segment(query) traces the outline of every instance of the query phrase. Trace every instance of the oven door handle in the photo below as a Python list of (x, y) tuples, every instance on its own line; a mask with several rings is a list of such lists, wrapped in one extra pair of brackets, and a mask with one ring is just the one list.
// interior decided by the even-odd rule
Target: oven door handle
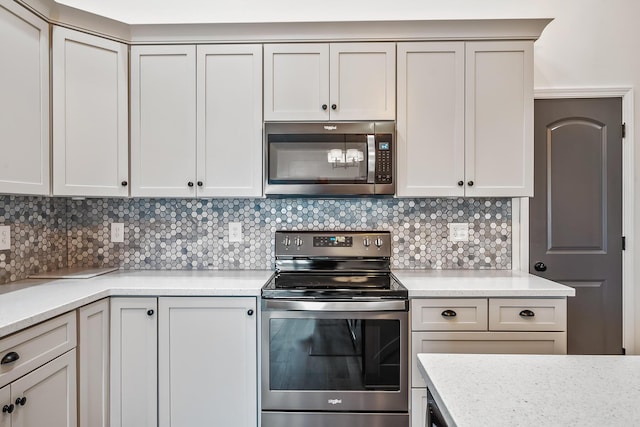
[(367, 143), (368, 157), (367, 155), (368, 162), (368, 166), (367, 183), (374, 184), (375, 182), (376, 156), (376, 152), (375, 135), (369, 134), (367, 136)]
[(404, 300), (350, 301), (307, 301), (295, 300), (273, 299), (264, 299), (264, 309), (269, 310), (306, 311), (324, 311), (347, 312), (394, 311), (407, 311), (408, 307), (408, 301)]

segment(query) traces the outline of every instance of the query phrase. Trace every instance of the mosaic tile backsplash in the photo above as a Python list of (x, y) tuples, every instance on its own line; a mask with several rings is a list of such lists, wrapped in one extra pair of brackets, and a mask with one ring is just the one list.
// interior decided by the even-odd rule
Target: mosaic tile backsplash
[[(15, 234), (12, 253), (0, 252), (0, 283), (24, 278), (25, 273), (49, 270), (63, 266), (118, 267), (125, 269), (273, 269), (273, 235), (276, 230), (316, 229), (323, 230), (390, 230), (393, 237), (392, 267), (398, 269), (511, 269), (511, 199), (213, 199), (95, 199), (75, 200), (0, 196), (0, 223), (13, 224), (23, 223), (24, 233)], [(448, 240), (449, 222), (469, 223), (470, 242), (452, 243)], [(111, 222), (123, 222), (125, 226), (125, 243), (110, 243), (110, 226)], [(242, 222), (243, 243), (228, 243), (228, 226), (230, 222)], [(26, 253), (24, 249), (35, 245), (43, 249)], [(66, 229), (66, 240), (59, 235)]]

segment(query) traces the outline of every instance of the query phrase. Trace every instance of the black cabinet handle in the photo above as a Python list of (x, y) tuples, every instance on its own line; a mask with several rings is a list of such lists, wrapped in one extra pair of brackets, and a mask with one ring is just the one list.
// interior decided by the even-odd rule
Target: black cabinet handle
[(249, 309), (247, 312), (248, 315), (251, 316), (254, 314), (254, 310), (253, 309)]
[(332, 110), (336, 110), (337, 109), (337, 105), (336, 104), (332, 104), (331, 106)]
[(193, 187), (194, 185), (194, 183), (190, 181), (189, 181), (187, 185), (189, 186), (187, 187)]
[(461, 180), (459, 181), (458, 182), (458, 186), (463, 186), (464, 184), (465, 183)]
[(198, 181), (197, 184), (198, 187), (202, 187), (203, 186), (203, 182), (202, 181)]
[(470, 181), (472, 180), (468, 181), (467, 185), (469, 186), (473, 186), (474, 185), (474, 181)]
[(446, 310), (442, 312), (441, 315), (446, 318), (452, 318), (457, 316), (457, 314), (455, 311), (451, 310)]
[(4, 365), (7, 364), (12, 363), (16, 361), (20, 358), (19, 354), (15, 352), (9, 352), (0, 360), (0, 364)]
[(154, 315), (154, 311), (153, 309), (149, 309), (147, 312), (148, 317), (149, 316), (153, 316)]
[(519, 313), (520, 318), (521, 317), (526, 318), (534, 317), (535, 315), (536, 314), (532, 311), (527, 309), (523, 310)]
[(27, 402), (27, 398), (25, 397), (21, 397), (23, 398), (17, 398), (15, 402), (16, 406), (25, 406), (26, 402)]
[(4, 405), (1, 412), (10, 414), (14, 411), (15, 407), (13, 404), (12, 404), (8, 405)]
[(327, 104), (323, 104), (322, 107), (323, 110), (327, 110), (328, 107)]
[(124, 188), (125, 187), (128, 185), (128, 182), (126, 181), (122, 181), (121, 184)]
[(534, 265), (534, 269), (539, 272), (543, 272), (547, 270), (547, 266), (542, 262), (536, 262)]

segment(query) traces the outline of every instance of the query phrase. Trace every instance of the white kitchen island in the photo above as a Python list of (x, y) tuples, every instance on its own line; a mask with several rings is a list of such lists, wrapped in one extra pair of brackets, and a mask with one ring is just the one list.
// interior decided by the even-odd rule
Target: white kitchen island
[(640, 426), (640, 357), (634, 356), (523, 355), (431, 354), (418, 354), (420, 370), (435, 401), (450, 427), (500, 426)]

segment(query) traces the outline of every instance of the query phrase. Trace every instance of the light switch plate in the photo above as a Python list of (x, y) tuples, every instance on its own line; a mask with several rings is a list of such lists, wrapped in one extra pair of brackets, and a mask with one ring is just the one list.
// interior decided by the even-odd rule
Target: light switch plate
[(123, 243), (124, 241), (124, 223), (112, 223), (111, 226), (111, 242), (114, 243)]
[(449, 240), (452, 242), (468, 242), (469, 238), (469, 223), (448, 223), (449, 231)]
[(11, 245), (10, 226), (6, 225), (2, 226), (0, 226), (0, 250), (10, 250)]
[(242, 242), (243, 238), (242, 227), (242, 223), (238, 222), (230, 222), (229, 225), (229, 242), (232, 243), (237, 243)]

